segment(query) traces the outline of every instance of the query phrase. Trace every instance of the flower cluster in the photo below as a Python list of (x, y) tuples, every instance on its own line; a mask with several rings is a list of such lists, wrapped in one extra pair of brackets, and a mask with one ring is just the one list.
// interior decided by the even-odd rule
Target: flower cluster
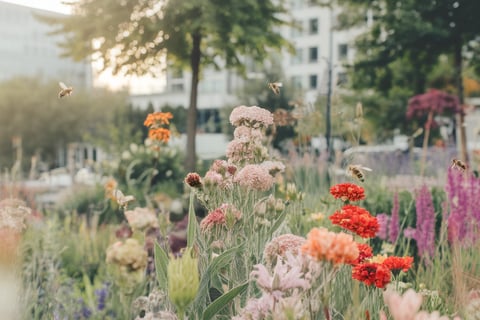
[(200, 229), (205, 232), (209, 231), (218, 226), (226, 226), (231, 228), (235, 222), (241, 218), (241, 212), (236, 208), (233, 205), (224, 203), (218, 208), (212, 211), (201, 221), (200, 225)]
[(256, 128), (266, 127), (273, 124), (273, 116), (268, 110), (255, 106), (248, 107), (246, 106), (239, 106), (232, 111), (230, 115), (230, 123), (236, 127), (241, 126), (245, 126), (249, 127)]
[(333, 186), (330, 188), (330, 192), (336, 199), (340, 199), (345, 202), (346, 201), (357, 201), (365, 199), (365, 197), (364, 188), (361, 187), (352, 183), (342, 183)]
[(174, 116), (169, 112), (164, 113), (162, 112), (156, 112), (148, 115), (145, 121), (144, 120), (144, 125), (149, 128), (148, 136), (151, 140), (156, 141), (167, 143), (169, 141), (171, 133), (169, 129), (164, 127), (165, 126), (170, 124), (170, 120)]
[(194, 188), (201, 188), (203, 185), (201, 176), (198, 173), (194, 172), (192, 173), (188, 173), (185, 179), (185, 183), (191, 187)]
[(237, 166), (230, 164), (224, 160), (215, 160), (210, 168), (207, 172), (204, 177), (204, 183), (208, 186), (217, 186), (223, 189), (228, 189), (232, 188), (233, 184), (233, 177), (237, 170)]
[(341, 226), (345, 229), (355, 233), (364, 238), (371, 238), (375, 236), (379, 229), (379, 225), (377, 219), (373, 216), (365, 209), (357, 206), (351, 205), (344, 205), (340, 211), (337, 211), (329, 217), (329, 218), (333, 224)]
[(31, 213), (31, 209), (27, 207), (25, 203), (21, 200), (12, 198), (5, 199), (0, 202), (0, 229), (9, 229), (15, 232), (19, 232), (23, 231), (26, 227), (25, 223), (26, 219)]
[(273, 186), (274, 182), (274, 178), (269, 172), (267, 168), (261, 165), (249, 164), (242, 168), (234, 178), (234, 182), (236, 182), (241, 186), (250, 189), (261, 191), (267, 191)]
[(326, 228), (314, 228), (307, 234), (307, 239), (302, 246), (302, 252), (318, 260), (326, 260), (335, 264), (350, 263), (359, 257), (359, 250), (351, 235), (343, 233), (336, 233), (328, 231)]
[(356, 264), (353, 264), (352, 274), (352, 278), (360, 281), (367, 285), (374, 285), (379, 288), (384, 288), (391, 280), (392, 273), (396, 273), (401, 271), (406, 272), (410, 269), (413, 262), (413, 257), (400, 257), (392, 256), (388, 257), (384, 256), (375, 256), (363, 260)]
[(151, 228), (158, 228), (158, 219), (156, 215), (152, 210), (148, 208), (143, 208), (137, 207), (133, 210), (128, 210), (124, 213), (127, 220), (129, 224), (134, 230), (138, 230), (142, 231)]
[(295, 235), (291, 234), (283, 234), (272, 239), (265, 247), (263, 255), (267, 266), (272, 266), (276, 264), (278, 257), (285, 258), (287, 252), (294, 254), (298, 253), (299, 250), (304, 243), (306, 239), (300, 236)]
[(136, 239), (130, 238), (123, 242), (119, 241), (107, 248), (106, 259), (107, 263), (112, 263), (120, 266), (124, 270), (128, 272), (138, 271), (142, 271), (146, 267), (147, 263), (147, 253), (142, 246)]

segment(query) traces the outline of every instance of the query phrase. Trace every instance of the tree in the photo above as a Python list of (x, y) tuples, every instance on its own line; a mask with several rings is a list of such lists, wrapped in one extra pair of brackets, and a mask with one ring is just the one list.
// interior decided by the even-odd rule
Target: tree
[(43, 81), (37, 78), (13, 78), (0, 84), (0, 114), (5, 115), (0, 118), (0, 165), (2, 169), (11, 167), (14, 161), (12, 141), (12, 137), (20, 137), (22, 141), (23, 157), (23, 168), (27, 169), (30, 164), (30, 157), (36, 155), (41, 158), (37, 160), (47, 163), (50, 167), (54, 167), (58, 150), (66, 147), (68, 143), (73, 142), (85, 141), (85, 136), (105, 137), (107, 128), (105, 124), (112, 122), (115, 110), (127, 105), (127, 95), (120, 93), (113, 94), (103, 90), (97, 90), (86, 92), (75, 90), (72, 96), (61, 99), (57, 96), (60, 89), (56, 81)]
[[(349, 7), (356, 6), (359, 15), (352, 16), (351, 11), (341, 16), (342, 27), (350, 27), (360, 21), (364, 23), (367, 10), (372, 14), (373, 22), (366, 33), (360, 37), (356, 43), (357, 48), (360, 53), (354, 67), (354, 71), (361, 74), (366, 82), (371, 84), (384, 77), (387, 81), (391, 76), (390, 64), (399, 60), (407, 61), (413, 73), (410, 82), (415, 94), (425, 92), (427, 75), (438, 62), (440, 55), (449, 55), (456, 71), (456, 94), (463, 105), (463, 67), (473, 51), (478, 49), (479, 43), (480, 25), (477, 20), (476, 14), (480, 9), (480, 2), (473, 0), (446, 0), (442, 1), (430, 0), (423, 1), (407, 0), (339, 0), (339, 3)], [(463, 125), (463, 113), (460, 113), (459, 127), (461, 132), (461, 152), (463, 160), (467, 159), (465, 134), (465, 129)], [(385, 90), (389, 88), (388, 82), (382, 82)], [(364, 9), (358, 11), (359, 6)]]
[(67, 34), (66, 41), (62, 44), (66, 55), (78, 59), (89, 58), (100, 59), (105, 67), (111, 67), (114, 73), (157, 75), (165, 65), (164, 58), (183, 68), (189, 66), (192, 73), (190, 99), (187, 120), (187, 152), (186, 169), (193, 171), (196, 165), (195, 144), (198, 84), (201, 76), (201, 68), (210, 65), (237, 69), (243, 71), (242, 57), (246, 55), (253, 60), (262, 61), (268, 57), (272, 48), (279, 49), (288, 44), (280, 34), (280, 26), (286, 23), (282, 18), (286, 13), (281, 1), (267, 0), (263, 1), (251, 0), (238, 1), (210, 0), (157, 1), (149, 0), (126, 1), (108, 0), (95, 1), (81, 0), (72, 4), (74, 15), (63, 18), (41, 18), (46, 22), (60, 26), (55, 32)]

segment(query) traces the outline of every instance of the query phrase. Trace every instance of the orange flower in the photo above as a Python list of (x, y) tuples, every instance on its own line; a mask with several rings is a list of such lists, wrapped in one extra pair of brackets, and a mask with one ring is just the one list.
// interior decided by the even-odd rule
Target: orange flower
[(349, 263), (358, 258), (359, 251), (355, 242), (354, 241), (352, 236), (344, 233), (336, 233), (328, 231), (326, 228), (314, 228), (307, 234), (307, 239), (302, 246), (302, 252), (307, 254), (317, 260), (325, 260), (333, 262), (334, 264)]
[(144, 125), (148, 127), (158, 127), (161, 125), (167, 125), (171, 122), (169, 120), (173, 118), (173, 115), (169, 112), (163, 113), (165, 112), (154, 112), (156, 113), (152, 113), (148, 114), (146, 120), (144, 121)]
[(357, 206), (351, 205), (346, 205), (342, 207), (341, 211), (337, 211), (329, 217), (333, 224), (341, 226), (345, 229), (353, 232), (364, 238), (370, 238), (374, 237), (379, 229), (379, 225), (377, 219), (373, 216), (365, 209)]
[(365, 199), (365, 197), (364, 188), (361, 187), (352, 183), (342, 183), (331, 187), (330, 192), (336, 199), (340, 199), (345, 202), (345, 201), (349, 200), (350, 201), (357, 201)]
[(153, 140), (165, 142), (168, 142), (170, 138), (170, 130), (165, 128), (155, 128), (149, 130), (149, 138)]

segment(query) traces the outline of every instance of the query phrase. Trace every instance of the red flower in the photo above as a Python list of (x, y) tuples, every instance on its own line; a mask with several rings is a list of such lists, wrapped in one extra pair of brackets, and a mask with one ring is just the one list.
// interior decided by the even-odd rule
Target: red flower
[(353, 267), (352, 272), (352, 278), (360, 281), (367, 285), (374, 285), (379, 288), (383, 288), (390, 282), (391, 278), (391, 273), (389, 269), (385, 266), (381, 264), (375, 263), (362, 263)]
[(368, 244), (358, 243), (357, 242), (358, 251), (359, 249), (359, 254), (358, 258), (354, 260), (351, 264), (354, 265), (361, 263), (368, 258), (372, 257), (373, 255), (372, 249)]
[(349, 200), (350, 201), (357, 201), (365, 199), (365, 197), (364, 188), (361, 187), (352, 183), (341, 183), (343, 184), (338, 184), (330, 188), (330, 192), (336, 199), (340, 199), (345, 202), (345, 201)]
[(401, 257), (391, 256), (392, 257), (387, 257), (382, 263), (382, 265), (386, 267), (392, 271), (403, 270), (401, 271), (406, 272), (410, 269), (413, 262), (413, 257), (409, 257), (409, 256), (405, 257)]
[(346, 205), (342, 207), (341, 211), (337, 211), (329, 217), (329, 218), (333, 224), (341, 226), (345, 229), (353, 232), (364, 238), (371, 238), (375, 236), (379, 229), (379, 225), (376, 217), (372, 216), (368, 211), (363, 208), (357, 206), (351, 205)]

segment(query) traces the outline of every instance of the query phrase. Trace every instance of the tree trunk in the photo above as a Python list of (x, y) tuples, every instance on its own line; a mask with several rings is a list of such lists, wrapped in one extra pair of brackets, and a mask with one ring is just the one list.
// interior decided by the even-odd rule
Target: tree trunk
[(199, 77), (201, 52), (200, 48), (201, 40), (201, 35), (199, 31), (192, 34), (192, 47), (190, 63), (192, 72), (190, 98), (190, 102), (187, 115), (187, 144), (185, 168), (188, 172), (194, 172), (196, 169), (196, 142), (197, 120), (197, 100)]
[(463, 72), (462, 45), (461, 40), (459, 37), (455, 43), (454, 54), (455, 74), (455, 78), (457, 90), (458, 99), (462, 109), (461, 112), (457, 116), (457, 135), (459, 135), (460, 151), (460, 156), (461, 160), (468, 164), (468, 154), (466, 136), (465, 120), (464, 107), (464, 97), (463, 76)]

